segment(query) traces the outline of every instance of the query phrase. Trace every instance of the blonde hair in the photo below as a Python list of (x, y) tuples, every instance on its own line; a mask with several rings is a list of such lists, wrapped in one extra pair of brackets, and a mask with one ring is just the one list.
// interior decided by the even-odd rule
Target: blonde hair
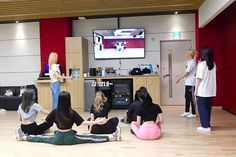
[(192, 58), (194, 58), (196, 53), (197, 52), (193, 49), (189, 49), (188, 52)]
[(55, 52), (51, 52), (48, 59), (49, 68), (51, 69), (52, 65), (57, 63), (58, 58), (58, 54)]
[(94, 106), (95, 108), (95, 112), (99, 112), (103, 109), (104, 103), (106, 100), (106, 98), (103, 92), (102, 91), (98, 91), (97, 93), (96, 91), (95, 100)]

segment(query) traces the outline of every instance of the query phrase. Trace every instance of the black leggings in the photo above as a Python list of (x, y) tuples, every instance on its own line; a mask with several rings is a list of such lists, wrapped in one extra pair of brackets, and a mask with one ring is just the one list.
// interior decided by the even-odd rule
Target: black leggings
[(38, 126), (35, 122), (27, 125), (25, 125), (21, 124), (21, 130), (25, 133), (23, 134), (30, 135), (38, 135), (43, 134), (43, 132), (50, 128), (52, 125), (52, 124), (45, 122), (39, 125)]
[(193, 86), (185, 86), (185, 112), (189, 112), (190, 106), (191, 103), (192, 114), (196, 115), (194, 114), (196, 114), (195, 106), (194, 97), (194, 93), (195, 87)]
[(102, 125), (93, 125), (91, 129), (91, 133), (94, 134), (110, 134), (116, 131), (117, 126), (119, 122), (118, 118), (116, 117), (110, 119), (107, 121), (108, 122)]

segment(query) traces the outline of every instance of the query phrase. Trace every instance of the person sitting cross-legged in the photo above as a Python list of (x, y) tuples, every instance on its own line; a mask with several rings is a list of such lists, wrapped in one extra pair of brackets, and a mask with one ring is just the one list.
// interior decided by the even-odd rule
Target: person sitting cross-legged
[(162, 111), (159, 105), (152, 103), (152, 99), (148, 92), (145, 90), (140, 90), (140, 99), (142, 102), (140, 110), (137, 115), (137, 119), (136, 121), (131, 123), (131, 132), (135, 134), (137, 138), (144, 140), (154, 140), (160, 138), (161, 134), (161, 123), (163, 123), (162, 112)]

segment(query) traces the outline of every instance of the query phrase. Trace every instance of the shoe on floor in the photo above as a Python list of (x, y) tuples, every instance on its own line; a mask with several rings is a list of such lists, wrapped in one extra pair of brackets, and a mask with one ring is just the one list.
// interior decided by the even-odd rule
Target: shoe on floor
[(121, 129), (118, 125), (116, 129), (116, 130), (113, 134), (114, 138), (115, 136), (115, 141), (121, 141)]
[(23, 138), (24, 134), (21, 129), (20, 127), (17, 127), (15, 132), (16, 134), (16, 138), (18, 141), (22, 141), (22, 136)]
[(183, 113), (179, 116), (184, 117), (190, 114), (190, 112), (185, 112)]
[(193, 114), (191, 113), (186, 116), (188, 118), (196, 118), (196, 114)]
[(210, 132), (211, 130), (211, 128), (210, 127), (206, 128), (201, 127), (197, 127), (198, 132), (199, 131), (206, 132)]

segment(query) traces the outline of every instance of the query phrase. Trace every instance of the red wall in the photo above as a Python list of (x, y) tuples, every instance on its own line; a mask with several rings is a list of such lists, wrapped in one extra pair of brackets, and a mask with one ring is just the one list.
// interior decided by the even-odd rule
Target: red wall
[(144, 39), (103, 39), (104, 48), (115, 48), (114, 43), (114, 42), (119, 41), (126, 41), (127, 43), (126, 48), (144, 48)]
[(200, 52), (203, 47), (209, 47), (213, 49), (214, 57), (217, 68), (217, 95), (215, 99), (214, 97), (214, 105), (219, 106), (223, 105), (222, 104), (222, 64), (222, 55), (221, 51), (222, 51), (221, 45), (222, 47), (222, 42), (219, 34), (221, 26), (221, 21), (216, 20), (212, 20), (208, 25), (203, 28), (198, 30), (199, 36), (198, 35), (199, 40), (198, 47), (199, 45), (199, 50)]
[[(207, 25), (203, 28), (198, 29), (195, 31), (199, 33), (196, 37), (197, 40), (196, 45), (199, 50), (206, 46), (213, 49), (214, 56), (217, 68), (217, 96), (214, 100), (214, 105), (218, 105), (231, 112), (236, 114), (236, 94), (235, 90), (236, 84), (234, 80), (236, 80), (236, 62), (234, 61), (236, 56), (235, 52), (236, 52), (235, 46), (236, 36), (236, 23), (234, 19), (236, 16), (236, 2), (235, 2), (225, 10)], [(196, 15), (196, 19), (198, 18)]]
[(223, 101), (222, 107), (232, 113), (236, 114), (236, 60), (236, 20), (234, 19), (236, 16), (236, 2), (235, 2), (228, 8), (227, 8), (219, 18), (221, 19), (223, 27), (223, 29), (221, 32), (222, 44), (222, 48), (223, 68), (223, 79), (224, 83), (223, 88), (223, 97), (224, 103)]
[(44, 72), (45, 68), (45, 64), (49, 63), (48, 62), (48, 58), (49, 54), (53, 51), (58, 53), (58, 63), (60, 64), (61, 72), (64, 73), (66, 72), (66, 67), (65, 48), (65, 37), (70, 37), (71, 35), (72, 30), (71, 19), (69, 18), (59, 18), (55, 19), (41, 19), (40, 22), (40, 38), (41, 58), (41, 71)]

